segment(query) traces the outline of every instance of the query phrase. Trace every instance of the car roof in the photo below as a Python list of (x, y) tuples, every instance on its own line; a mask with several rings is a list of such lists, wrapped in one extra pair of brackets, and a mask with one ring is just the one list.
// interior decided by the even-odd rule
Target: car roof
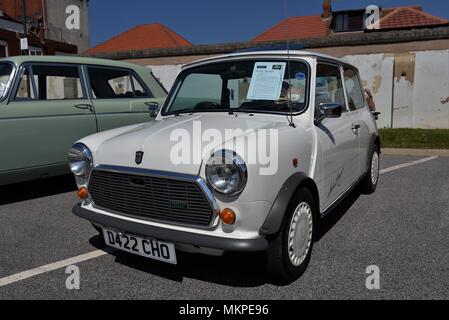
[(21, 56), (13, 56), (0, 59), (0, 62), (8, 61), (13, 63), (18, 66), (19, 65), (26, 62), (32, 62), (65, 63), (88, 64), (92, 64), (104, 66), (119, 67), (124, 67), (136, 69), (137, 68), (146, 68), (147, 71), (149, 68), (139, 65), (131, 63), (120, 61), (104, 59), (92, 58), (88, 57), (70, 56), (27, 56), (23, 55)]
[(222, 55), (217, 56), (203, 59), (184, 65), (183, 68), (187, 68), (192, 67), (198, 65), (221, 61), (231, 58), (245, 57), (252, 58), (257, 58), (257, 56), (279, 56), (284, 58), (289, 56), (294, 57), (312, 57), (320, 59), (328, 60), (354, 67), (347, 62), (341, 59), (325, 54), (316, 52), (301, 50), (269, 50), (251, 51), (249, 50), (244, 52), (238, 52)]

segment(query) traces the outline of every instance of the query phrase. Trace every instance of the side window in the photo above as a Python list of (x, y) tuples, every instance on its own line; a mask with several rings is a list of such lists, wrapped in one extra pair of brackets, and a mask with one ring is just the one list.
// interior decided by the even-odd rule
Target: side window
[(134, 75), (131, 74), (128, 70), (97, 67), (88, 67), (88, 71), (93, 99), (117, 99), (124, 98), (145, 97), (149, 97), (148, 93)]
[(140, 97), (153, 98), (153, 95), (146, 90), (142, 85), (140, 80), (135, 76), (133, 74), (132, 79), (134, 87), (134, 91), (135, 97)]
[(130, 74), (128, 72), (124, 73), (116, 74), (119, 76), (108, 80), (108, 83), (113, 90), (113, 91), (116, 96), (127, 97), (134, 97), (133, 92)]
[(337, 103), (343, 106), (342, 111), (346, 111), (344, 94), (340, 70), (337, 66), (334, 66), (326, 64), (318, 64), (317, 67), (316, 85), (315, 100), (315, 112), (319, 114), (319, 107), (321, 103)]
[(350, 68), (345, 68), (344, 73), (346, 91), (348, 99), (348, 106), (351, 111), (363, 108), (365, 105), (363, 92), (357, 73), (354, 69)]
[(15, 94), (15, 100), (31, 100), (35, 99), (35, 96), (33, 87), (30, 74), (30, 67), (26, 66), (24, 70), (23, 74), (20, 80), (19, 85)]
[(71, 100), (84, 98), (82, 83), (78, 66), (43, 65), (42, 65), (33, 65), (32, 70), (38, 98), (38, 100)]

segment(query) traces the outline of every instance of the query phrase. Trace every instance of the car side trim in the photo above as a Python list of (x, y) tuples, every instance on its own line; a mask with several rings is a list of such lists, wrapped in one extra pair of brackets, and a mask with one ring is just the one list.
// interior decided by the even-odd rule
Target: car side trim
[(275, 234), (279, 230), (283, 220), (285, 213), (290, 202), (290, 200), (300, 183), (308, 179), (307, 175), (301, 172), (298, 172), (291, 175), (283, 185), (278, 193), (276, 198), (264, 223), (259, 232), (260, 234), (264, 235)]
[(263, 237), (252, 239), (243, 239), (225, 238), (164, 228), (156, 226), (152, 226), (124, 219), (109, 216), (84, 208), (79, 203), (72, 208), (74, 214), (95, 224), (125, 231), (134, 234), (158, 239), (176, 243), (188, 244), (201, 247), (210, 248), (228, 251), (262, 251), (268, 249), (268, 241)]

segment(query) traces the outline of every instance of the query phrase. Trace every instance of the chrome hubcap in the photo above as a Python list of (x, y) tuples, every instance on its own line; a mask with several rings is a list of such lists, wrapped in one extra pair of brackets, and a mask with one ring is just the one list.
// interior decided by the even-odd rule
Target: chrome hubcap
[(292, 264), (297, 267), (297, 266), (301, 265), (307, 256), (308, 252), (309, 252), (312, 240), (313, 226), (312, 210), (308, 204), (302, 201), (296, 208), (292, 217), (290, 224), (288, 238), (288, 248), (289, 258)]
[(371, 174), (372, 184), (375, 186), (378, 180), (379, 170), (379, 156), (377, 152), (375, 151), (373, 154), (372, 158), (371, 169)]

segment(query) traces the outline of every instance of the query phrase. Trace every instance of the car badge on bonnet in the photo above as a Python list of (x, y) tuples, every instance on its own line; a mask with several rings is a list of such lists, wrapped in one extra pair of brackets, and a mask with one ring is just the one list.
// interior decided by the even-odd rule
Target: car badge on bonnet
[(136, 164), (141, 164), (142, 162), (143, 157), (144, 153), (143, 151), (137, 151), (135, 156), (135, 160)]

